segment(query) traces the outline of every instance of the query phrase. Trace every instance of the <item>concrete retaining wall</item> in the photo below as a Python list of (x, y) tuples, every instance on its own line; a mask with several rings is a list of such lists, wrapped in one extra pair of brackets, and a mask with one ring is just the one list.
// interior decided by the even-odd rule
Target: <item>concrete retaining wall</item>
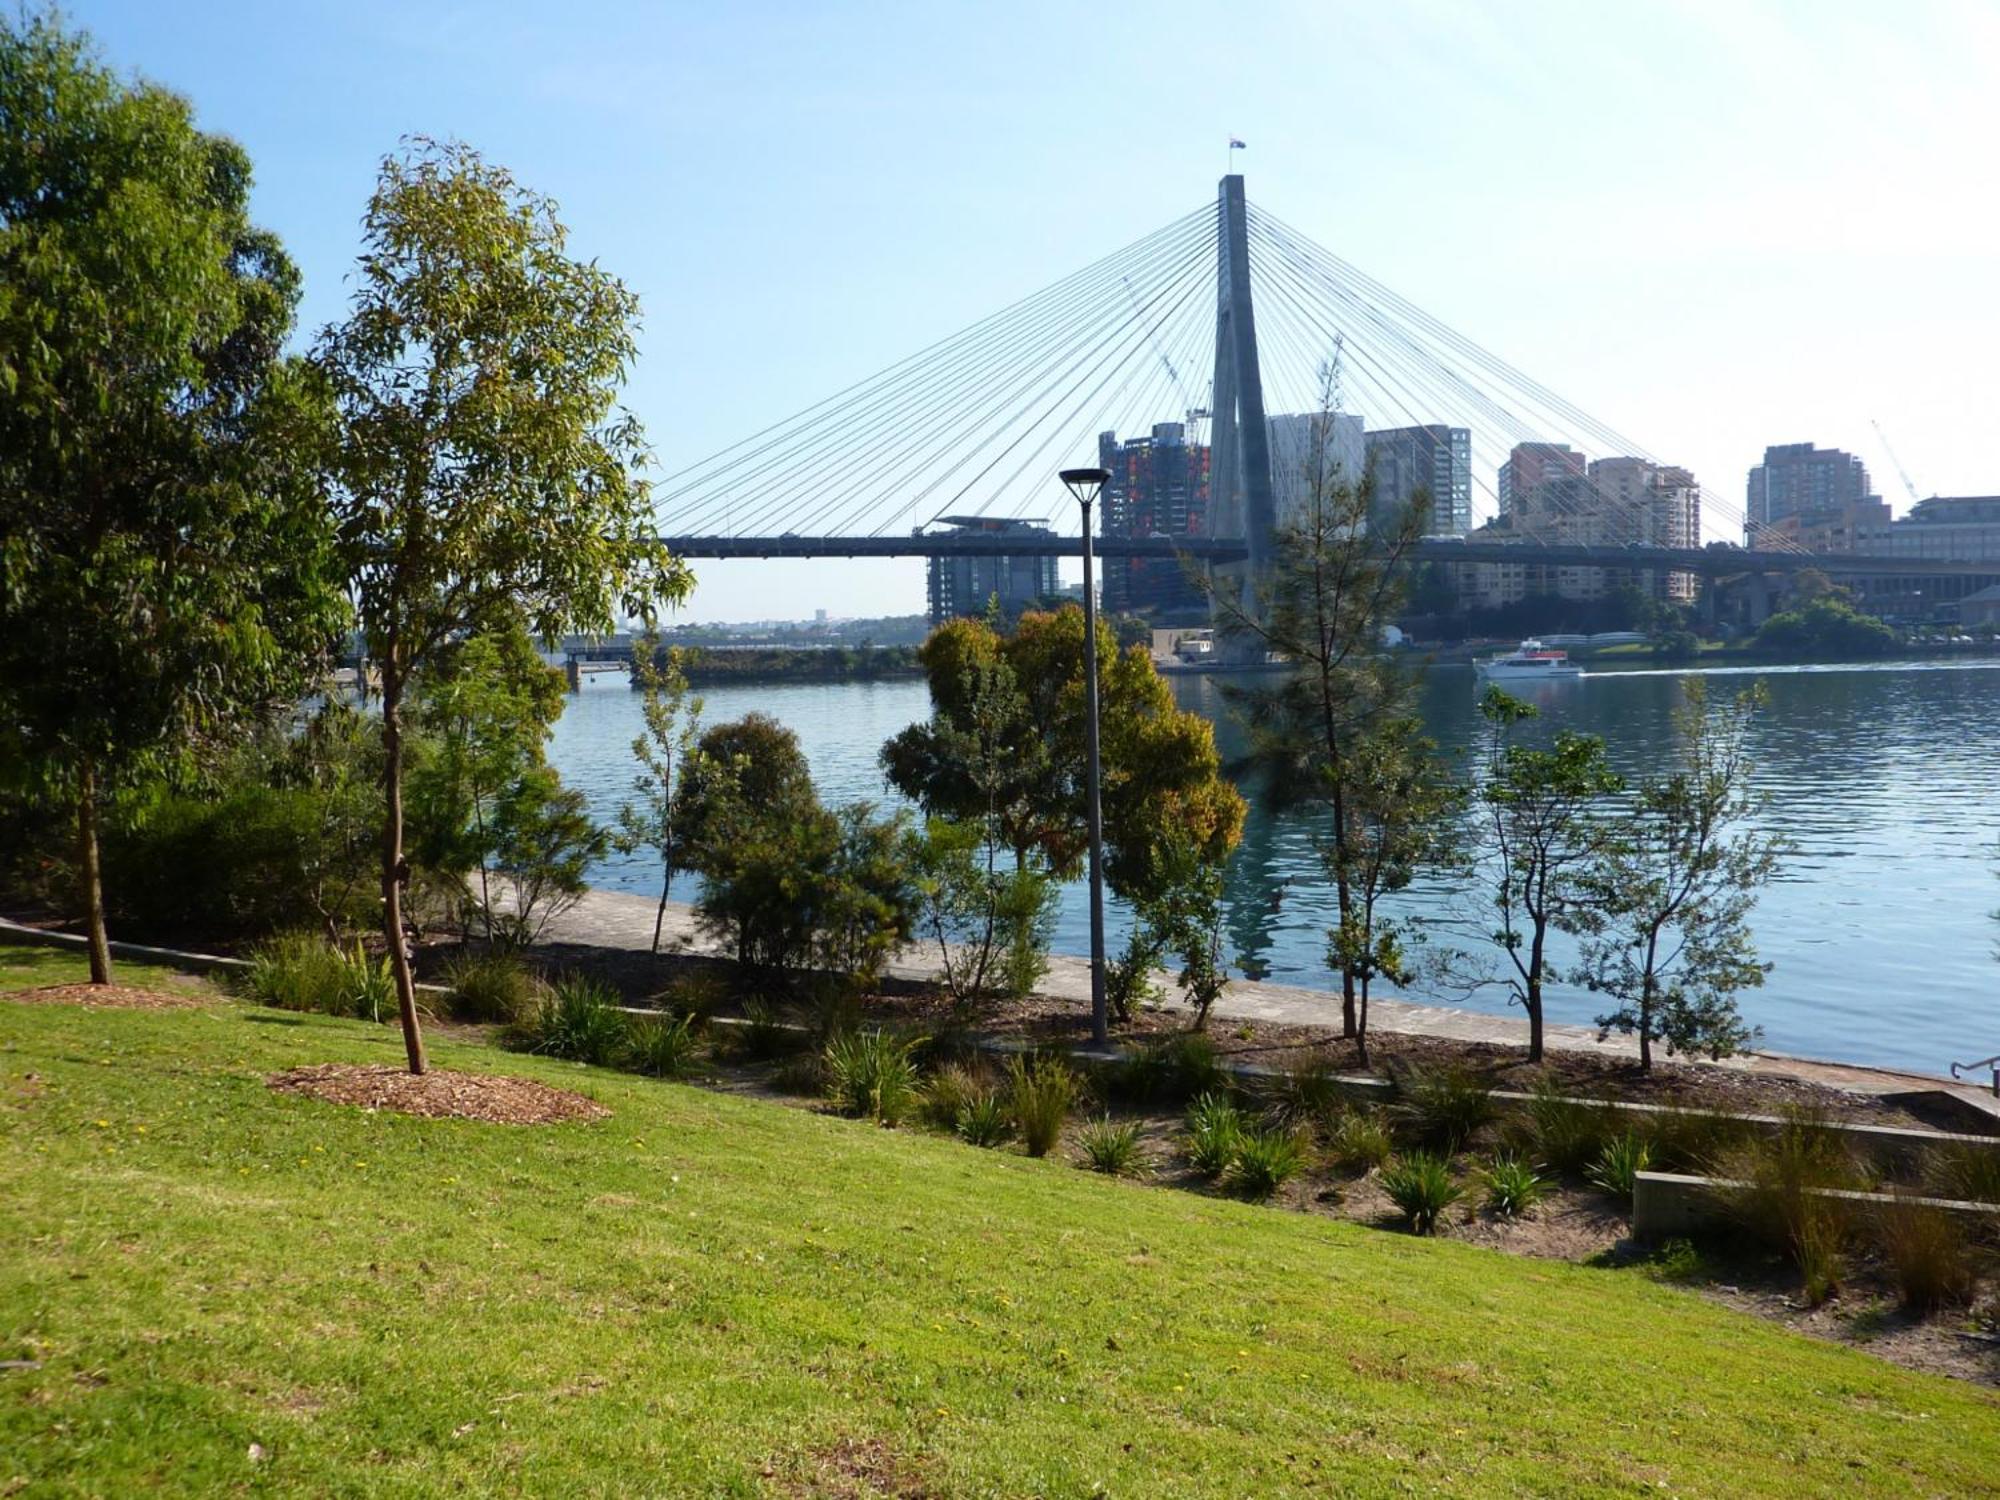
[[(1633, 1238), (1649, 1243), (1676, 1238), (1690, 1238), (1728, 1226), (1728, 1194), (1748, 1186), (1741, 1181), (1671, 1173), (1641, 1172), (1636, 1175), (1632, 1209)], [(1830, 1189), (1810, 1189), (1812, 1196), (1847, 1201), (1859, 1206), (1879, 1207), (1899, 1202), (1937, 1208), (1977, 1223), (2000, 1225), (2000, 1205), (1893, 1194)]]

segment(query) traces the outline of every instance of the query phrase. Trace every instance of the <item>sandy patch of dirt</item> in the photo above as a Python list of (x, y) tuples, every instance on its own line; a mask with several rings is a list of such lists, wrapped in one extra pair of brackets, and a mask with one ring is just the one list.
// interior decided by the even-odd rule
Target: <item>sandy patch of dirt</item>
[(372, 1110), (384, 1110), (430, 1118), (457, 1118), (497, 1124), (530, 1125), (606, 1118), (611, 1111), (585, 1096), (524, 1078), (433, 1070), (421, 1076), (387, 1065), (322, 1064), (291, 1069), (271, 1076), (266, 1083), (274, 1090)]
[(0, 1000), (29, 1004), (65, 1004), (91, 1009), (143, 1009), (158, 1010), (188, 1008), (213, 1003), (215, 996), (193, 993), (184, 993), (113, 984), (101, 986), (85, 983), (46, 986), (0, 994)]
[(761, 1477), (775, 1482), (776, 1493), (801, 1500), (877, 1500), (925, 1500), (936, 1492), (920, 1479), (883, 1439), (874, 1438), (865, 1440), (846, 1439), (827, 1447), (813, 1450), (791, 1464), (766, 1466)]

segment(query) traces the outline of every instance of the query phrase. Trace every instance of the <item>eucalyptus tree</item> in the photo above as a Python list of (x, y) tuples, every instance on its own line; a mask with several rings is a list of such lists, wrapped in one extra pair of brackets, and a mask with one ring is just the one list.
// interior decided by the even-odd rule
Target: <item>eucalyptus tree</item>
[(678, 648), (662, 654), (658, 634), (650, 631), (633, 641), (633, 677), (641, 692), (643, 732), (632, 740), (632, 752), (638, 767), (633, 779), (634, 797), (619, 808), (619, 845), (630, 852), (645, 848), (660, 859), (661, 888), (652, 940), (652, 952), (659, 950), (673, 876), (687, 855), (676, 815), (676, 795), (698, 752), (703, 699), (691, 695)]
[(413, 678), (456, 639), (518, 619), (546, 642), (569, 632), (607, 633), (621, 612), (649, 619), (658, 603), (684, 596), (691, 579), (652, 537), (642, 432), (616, 397), (636, 355), (637, 299), (612, 274), (571, 254), (554, 205), (466, 146), (418, 139), (384, 161), (364, 218), (364, 246), (348, 316), (322, 333), (315, 354), (338, 410), (330, 471), (339, 542), (366, 649), (380, 679), (385, 814), (380, 866), (383, 917), (411, 1071), (426, 1068), (403, 929), (402, 900), (408, 869), (403, 846), (404, 705)]
[(1544, 984), (1552, 974), (1547, 941), (1551, 932), (1576, 928), (1584, 919), (1587, 874), (1606, 844), (1608, 801), (1624, 789), (1624, 779), (1611, 767), (1602, 738), (1564, 730), (1545, 747), (1521, 744), (1513, 736), (1518, 726), (1537, 715), (1536, 708), (1490, 686), (1479, 704), (1486, 727), (1485, 765), (1475, 800), (1484, 899), (1490, 903), (1489, 936), (1502, 957), (1501, 979), (1530, 1022), (1529, 1061), (1540, 1062), (1544, 1051)]
[(263, 708), (298, 695), (336, 639), (346, 613), (310, 453), (322, 406), (307, 367), (282, 353), (297, 303), (298, 275), (278, 241), (249, 222), (250, 162), (238, 144), (196, 129), (188, 101), (156, 86), (119, 80), (53, 12), (0, 15), (0, 496), (0, 770), (70, 807), (93, 982), (108, 982), (111, 970), (99, 868), (99, 820), (107, 799), (139, 778), (181, 770)]
[(1583, 950), (1577, 980), (1615, 1003), (1597, 1022), (1601, 1029), (1637, 1035), (1642, 1069), (1651, 1069), (1655, 1040), (1675, 1051), (1727, 1056), (1756, 1036), (1743, 1022), (1735, 997), (1743, 989), (1761, 986), (1771, 965), (1758, 961), (1748, 919), (1759, 889), (1773, 877), (1788, 847), (1783, 838), (1754, 827), (1761, 802), (1753, 790), (1745, 741), (1752, 718), (1765, 699), (1761, 685), (1715, 707), (1700, 678), (1689, 678), (1674, 716), (1675, 756), (1669, 771), (1644, 778), (1596, 850), (1584, 875)]

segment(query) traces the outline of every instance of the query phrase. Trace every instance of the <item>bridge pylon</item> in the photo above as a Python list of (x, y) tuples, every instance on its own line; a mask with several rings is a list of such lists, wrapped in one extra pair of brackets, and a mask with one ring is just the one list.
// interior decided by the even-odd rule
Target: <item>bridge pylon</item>
[(1276, 521), (1269, 441), (1255, 329), (1244, 178), (1240, 173), (1221, 178), (1218, 195), (1219, 228), (1215, 360), (1211, 411), (1210, 536), (1244, 539), (1247, 555), (1245, 563), (1220, 565), (1210, 571), (1218, 588), (1240, 598), (1245, 608), (1255, 610), (1272, 562)]

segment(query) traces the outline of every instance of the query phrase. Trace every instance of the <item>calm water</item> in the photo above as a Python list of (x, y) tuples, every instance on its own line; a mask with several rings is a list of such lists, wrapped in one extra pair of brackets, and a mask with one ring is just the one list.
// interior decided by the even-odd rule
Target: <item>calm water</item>
[[(1989, 917), (2000, 895), (2000, 660), (1952, 662), (1711, 671), (1717, 694), (1762, 677), (1772, 700), (1752, 732), (1758, 787), (1770, 797), (1765, 819), (1798, 845), (1782, 879), (1764, 892), (1754, 918), (1760, 955), (1776, 965), (1764, 988), (1742, 996), (1743, 1009), (1773, 1050), (1934, 1070), (2000, 1050), (2000, 928)], [(1242, 967), (1282, 982), (1330, 988), (1323, 948), (1332, 905), (1305, 825), (1254, 807), (1230, 879), (1230, 930)], [(921, 682), (723, 688), (706, 693), (709, 723), (762, 709), (797, 731), (826, 801), (888, 800), (875, 759), (883, 740), (930, 711)], [(1602, 734), (1621, 770), (1646, 770), (1668, 742), (1668, 716), (1679, 692), (1679, 672), (1629, 672), (1529, 688), (1547, 724)], [(590, 678), (557, 727), (551, 755), (566, 779), (584, 790), (607, 821), (630, 786), (629, 743), (640, 727), (637, 701), (620, 674)], [(1477, 736), (1474, 681), (1469, 668), (1437, 668), (1425, 686), (1424, 715), (1441, 745), (1464, 748)], [(1208, 677), (1175, 678), (1180, 701), (1217, 719), (1226, 746), (1232, 735), (1219, 684)], [(592, 875), (596, 884), (655, 895), (658, 888), (645, 861), (614, 858)], [(1087, 914), (1081, 886), (1065, 890), (1058, 949), (1087, 952)], [(1581, 990), (1557, 989), (1549, 999), (1552, 1020), (1588, 1023), (1601, 1003)], [(1403, 898), (1409, 908), (1437, 915), (1454, 899), (1448, 891), (1420, 886)], [(1414, 994), (1484, 1009), (1506, 1008), (1497, 990), (1470, 997)]]

